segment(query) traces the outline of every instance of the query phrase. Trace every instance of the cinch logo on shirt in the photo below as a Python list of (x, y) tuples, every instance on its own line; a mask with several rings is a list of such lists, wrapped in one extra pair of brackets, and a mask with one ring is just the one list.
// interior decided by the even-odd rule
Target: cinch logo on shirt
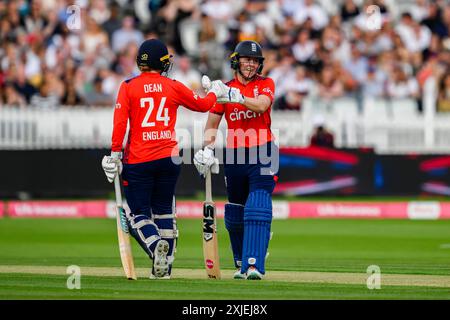
[(239, 111), (239, 109), (235, 108), (233, 112), (229, 114), (230, 121), (234, 121), (243, 120), (254, 118), (261, 116), (261, 114), (259, 114), (250, 110), (243, 110)]

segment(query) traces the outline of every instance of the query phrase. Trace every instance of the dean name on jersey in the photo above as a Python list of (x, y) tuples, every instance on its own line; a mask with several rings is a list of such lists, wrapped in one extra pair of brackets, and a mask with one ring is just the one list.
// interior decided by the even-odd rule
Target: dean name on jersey
[(145, 93), (156, 92), (162, 92), (162, 84), (160, 83), (152, 83), (148, 84), (144, 84), (144, 91)]

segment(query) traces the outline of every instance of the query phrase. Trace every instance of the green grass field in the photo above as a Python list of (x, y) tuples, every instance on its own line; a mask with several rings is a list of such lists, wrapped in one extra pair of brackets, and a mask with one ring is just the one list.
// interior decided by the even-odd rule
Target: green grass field
[[(219, 239), (223, 280), (207, 280), (203, 267), (201, 232), (201, 220), (179, 219), (180, 236), (172, 280), (148, 280), (150, 262), (133, 239), (134, 256), (139, 278), (138, 282), (125, 279), (121, 268), (116, 236), (115, 221), (110, 219), (0, 219), (0, 299), (242, 299), (450, 299), (450, 221), (370, 220), (347, 220), (317, 219), (275, 220), (272, 228), (274, 235), (269, 247), (270, 255), (267, 261), (267, 275), (263, 281), (232, 280), (232, 261), (228, 238), (223, 221), (219, 220)], [(367, 275), (366, 270), (369, 265), (378, 265), (381, 269), (381, 290), (369, 290), (366, 285)], [(78, 265), (81, 269), (81, 290), (69, 290), (66, 286), (68, 275), (65, 268), (70, 265)]]

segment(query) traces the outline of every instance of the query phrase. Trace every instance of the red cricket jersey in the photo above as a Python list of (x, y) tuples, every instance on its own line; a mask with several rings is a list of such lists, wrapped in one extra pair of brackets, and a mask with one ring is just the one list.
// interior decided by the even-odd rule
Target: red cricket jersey
[[(227, 122), (227, 148), (252, 147), (264, 144), (274, 140), (271, 130), (271, 105), (264, 113), (259, 114), (238, 103), (227, 103), (223, 104), (217, 104), (209, 111), (220, 115), (224, 114)], [(236, 78), (227, 83), (228, 86), (238, 88), (243, 95), (249, 97), (257, 97), (260, 95), (266, 95), (272, 103), (274, 99), (275, 86), (274, 82), (271, 78), (256, 76), (252, 81), (245, 85), (239, 82)]]
[(122, 162), (132, 164), (156, 160), (178, 154), (178, 145), (175, 139), (175, 129), (177, 110), (180, 105), (194, 111), (205, 112), (209, 110), (217, 100), (215, 94), (210, 93), (204, 98), (200, 97), (180, 82), (160, 75), (156, 73), (143, 72), (139, 76), (125, 81), (121, 84), (114, 111), (114, 121), (111, 150), (115, 152), (121, 152), (128, 121), (130, 128)]

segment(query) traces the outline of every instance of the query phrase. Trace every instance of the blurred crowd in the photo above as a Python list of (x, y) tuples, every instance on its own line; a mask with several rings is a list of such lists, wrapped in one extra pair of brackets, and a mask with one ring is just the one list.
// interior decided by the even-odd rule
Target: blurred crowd
[(120, 82), (138, 74), (135, 59), (139, 45), (145, 38), (158, 37), (169, 45), (174, 64), (169, 76), (183, 82), (197, 92), (202, 93), (200, 81), (202, 73), (226, 80), (232, 77), (227, 57), (240, 40), (256, 40), (263, 46), (265, 58), (263, 75), (272, 77), (276, 83), (276, 97), (274, 109), (301, 110), (304, 97), (315, 96), (324, 101), (350, 96), (355, 97), (361, 106), (363, 98), (411, 98), (417, 100), (418, 110), (422, 110), (421, 99), (426, 81), (431, 77), (437, 82), (437, 111), (450, 111), (450, 2), (443, 0), (220, 0), (82, 0), (76, 1), (54, 0), (6, 1), (0, 0), (0, 105), (31, 106), (53, 108), (64, 105), (113, 106)]

